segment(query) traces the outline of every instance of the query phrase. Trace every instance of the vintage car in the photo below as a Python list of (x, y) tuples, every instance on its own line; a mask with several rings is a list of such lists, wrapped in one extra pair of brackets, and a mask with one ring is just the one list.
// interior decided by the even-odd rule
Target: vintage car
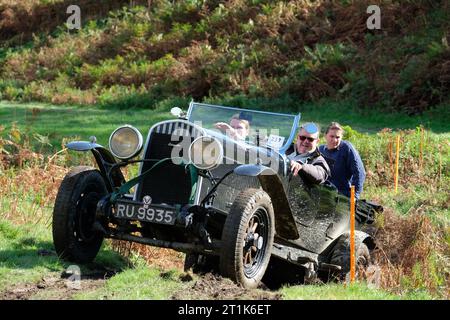
[[(209, 263), (215, 265), (221, 274), (248, 288), (254, 288), (261, 282), (271, 259), (283, 261), (305, 270), (309, 279), (321, 271), (345, 274), (349, 269), (349, 198), (341, 195), (332, 184), (312, 185), (291, 173), (288, 157), (299, 126), (300, 115), (256, 111), (191, 102), (186, 113), (177, 108), (172, 109), (179, 118), (154, 124), (149, 130), (145, 141), (137, 129), (129, 125), (118, 127), (109, 138), (109, 150), (96, 143), (95, 139), (68, 143), (66, 148), (78, 151), (92, 151), (98, 168), (83, 166), (73, 168), (63, 179), (56, 198), (53, 215), (53, 238), (56, 251), (60, 257), (78, 263), (90, 262), (95, 258), (104, 238), (125, 240), (158, 247), (171, 248), (186, 253), (186, 268)], [(356, 233), (357, 262), (366, 267), (370, 260), (369, 250), (375, 247), (374, 239), (359, 229)], [(217, 123), (228, 123), (233, 117), (247, 121), (249, 129), (245, 138), (237, 138), (217, 129)], [(373, 222), (376, 207), (360, 200), (357, 207), (357, 226)], [(126, 182), (120, 168), (139, 162), (139, 174)], [(143, 148), (142, 157), (137, 158)]]

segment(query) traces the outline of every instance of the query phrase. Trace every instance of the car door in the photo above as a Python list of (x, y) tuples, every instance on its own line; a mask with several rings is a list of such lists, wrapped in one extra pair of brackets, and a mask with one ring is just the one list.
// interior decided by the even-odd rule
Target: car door
[(300, 246), (310, 251), (318, 253), (322, 252), (334, 238), (329, 236), (330, 228), (333, 228), (336, 213), (337, 195), (336, 189), (326, 185), (307, 185), (299, 176), (291, 177), (289, 185), (288, 196), (289, 202), (296, 222), (300, 237), (296, 242)]

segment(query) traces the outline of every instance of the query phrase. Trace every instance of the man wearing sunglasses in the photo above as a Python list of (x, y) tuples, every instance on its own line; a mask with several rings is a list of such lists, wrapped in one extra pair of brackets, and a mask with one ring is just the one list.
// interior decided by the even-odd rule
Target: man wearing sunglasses
[(293, 175), (302, 177), (307, 183), (318, 184), (324, 183), (330, 175), (330, 170), (328, 165), (324, 158), (321, 155), (317, 147), (319, 140), (319, 129), (317, 125), (313, 123), (307, 123), (302, 125), (297, 136), (297, 141), (294, 147), (294, 151), (287, 156), (291, 161), (290, 164)]

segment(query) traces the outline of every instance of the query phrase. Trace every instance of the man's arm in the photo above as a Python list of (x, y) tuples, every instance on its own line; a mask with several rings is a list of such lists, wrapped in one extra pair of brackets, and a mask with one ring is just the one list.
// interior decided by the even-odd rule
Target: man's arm
[(222, 133), (227, 135), (234, 139), (240, 138), (239, 137), (235, 129), (230, 126), (229, 124), (223, 122), (219, 122), (214, 124), (214, 127), (220, 130)]
[(359, 155), (359, 154), (353, 146), (349, 143), (349, 150), (348, 163), (351, 173), (352, 173), (351, 184), (355, 186), (355, 197), (358, 199), (363, 190), (363, 185), (365, 180), (366, 174), (363, 163)]
[(329, 174), (323, 164), (318, 163), (320, 164), (303, 164), (302, 166), (302, 170), (299, 171), (299, 175), (310, 183), (316, 184), (320, 184), (326, 181), (329, 175)]
[(314, 159), (312, 163), (308, 164), (301, 164), (295, 161), (291, 161), (291, 169), (295, 175), (299, 175), (305, 180), (310, 183), (315, 184), (320, 184), (326, 181), (330, 175), (330, 170), (328, 165), (324, 158), (321, 156), (315, 159)]

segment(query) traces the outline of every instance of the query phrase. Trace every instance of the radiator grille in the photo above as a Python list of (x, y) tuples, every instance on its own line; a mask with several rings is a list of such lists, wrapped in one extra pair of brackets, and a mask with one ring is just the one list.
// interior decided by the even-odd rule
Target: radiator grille
[[(165, 203), (170, 205), (177, 204), (188, 204), (191, 191), (191, 180), (189, 170), (183, 165), (176, 164), (171, 160), (162, 163), (152, 170), (137, 187), (137, 200), (141, 201), (145, 195), (151, 196), (153, 203)], [(182, 157), (188, 157), (184, 153), (185, 150), (176, 146), (181, 139), (187, 139), (189, 143), (202, 134), (202, 132), (188, 123), (184, 122), (165, 122), (153, 128), (149, 136), (145, 153), (144, 158), (154, 160), (150, 162), (144, 162), (141, 169), (141, 173), (148, 170), (159, 160), (166, 158), (171, 158), (172, 154)], [(182, 138), (174, 138), (173, 134)]]

